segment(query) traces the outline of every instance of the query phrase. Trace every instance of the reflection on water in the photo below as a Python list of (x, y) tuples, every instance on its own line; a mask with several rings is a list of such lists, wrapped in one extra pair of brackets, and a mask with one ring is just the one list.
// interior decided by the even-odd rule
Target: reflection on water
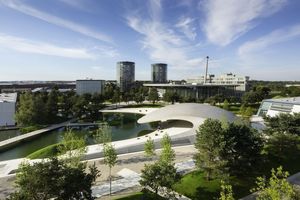
[[(138, 124), (137, 121), (141, 116), (136, 114), (115, 114), (109, 113), (111, 114), (105, 114), (104, 119), (111, 125), (112, 131), (112, 140), (115, 141), (127, 139), (137, 137), (138, 133), (143, 130), (151, 130), (150, 124)], [(39, 149), (43, 148), (52, 144), (58, 143), (62, 140), (62, 136), (65, 128), (61, 128), (61, 129), (43, 134), (36, 138), (34, 138), (30, 141), (21, 143), (17, 146), (4, 152), (0, 152), (0, 161), (5, 160), (18, 158), (25, 157)], [(79, 131), (75, 133), (85, 137), (89, 145), (90, 144), (94, 144), (94, 142), (89, 131)], [(11, 132), (12, 135), (17, 133)]]
[(0, 141), (6, 140), (16, 136), (20, 135), (20, 134), (19, 130), (4, 130), (0, 131)]

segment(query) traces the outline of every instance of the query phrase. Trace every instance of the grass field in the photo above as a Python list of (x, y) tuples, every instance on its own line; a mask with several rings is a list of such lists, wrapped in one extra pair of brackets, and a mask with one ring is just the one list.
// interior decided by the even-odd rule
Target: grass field
[(203, 199), (212, 199), (218, 196), (219, 195), (220, 187), (220, 180), (218, 179), (209, 181), (208, 182), (204, 176), (203, 172), (198, 171), (194, 171), (184, 176), (179, 183), (174, 186), (174, 190), (179, 193), (191, 198), (192, 199), (202, 200)]

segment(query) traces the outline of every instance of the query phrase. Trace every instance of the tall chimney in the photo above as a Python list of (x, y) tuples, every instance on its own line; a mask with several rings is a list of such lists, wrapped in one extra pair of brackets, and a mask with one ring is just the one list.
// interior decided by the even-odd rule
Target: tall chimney
[(207, 79), (208, 68), (208, 64), (209, 56), (207, 56), (206, 59), (207, 59), (206, 66), (205, 75), (204, 79), (204, 83), (206, 83)]

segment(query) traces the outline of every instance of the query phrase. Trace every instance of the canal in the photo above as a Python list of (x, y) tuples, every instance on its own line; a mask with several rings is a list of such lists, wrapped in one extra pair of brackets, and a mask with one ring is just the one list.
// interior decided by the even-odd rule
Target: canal
[[(138, 124), (137, 121), (142, 115), (136, 114), (126, 114), (108, 113), (103, 116), (104, 121), (110, 124), (112, 132), (112, 141), (115, 141), (127, 139), (134, 138), (138, 136), (138, 134), (144, 130), (152, 130), (150, 124)], [(30, 154), (42, 148), (49, 146), (49, 145), (59, 143), (63, 138), (63, 133), (65, 132), (65, 128), (58, 129), (60, 130), (51, 131), (33, 139), (29, 141), (21, 143), (15, 147), (12, 148), (0, 153), (0, 161), (19, 158), (25, 157)], [(83, 129), (79, 131), (75, 131), (77, 134), (84, 137), (89, 145), (95, 144), (92, 135), (91, 131)], [(11, 131), (0, 132), (1, 135), (0, 138), (8, 138), (13, 137), (19, 134), (18, 130), (9, 130)]]

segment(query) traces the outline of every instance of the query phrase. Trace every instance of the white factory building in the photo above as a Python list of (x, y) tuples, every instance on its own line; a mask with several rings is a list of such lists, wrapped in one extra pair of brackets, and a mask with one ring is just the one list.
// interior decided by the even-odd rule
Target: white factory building
[(17, 93), (1, 93), (0, 96), (0, 126), (11, 126), (15, 125), (15, 121), (14, 116), (15, 118), (16, 105), (17, 97)]
[(105, 81), (103, 80), (96, 80), (90, 79), (87, 79), (83, 80), (76, 80), (76, 93), (79, 95), (86, 94), (84, 93), (95, 94), (93, 93), (103, 94), (104, 92)]
[(227, 74), (222, 74), (218, 76), (216, 76), (213, 74), (208, 74), (205, 82), (205, 75), (193, 78), (189, 78), (185, 81), (189, 84), (205, 84), (203, 83), (214, 85), (236, 85), (236, 87), (235, 89), (239, 91), (246, 91), (248, 90), (248, 86), (249, 76), (235, 75), (237, 74), (229, 73), (225, 73)]

